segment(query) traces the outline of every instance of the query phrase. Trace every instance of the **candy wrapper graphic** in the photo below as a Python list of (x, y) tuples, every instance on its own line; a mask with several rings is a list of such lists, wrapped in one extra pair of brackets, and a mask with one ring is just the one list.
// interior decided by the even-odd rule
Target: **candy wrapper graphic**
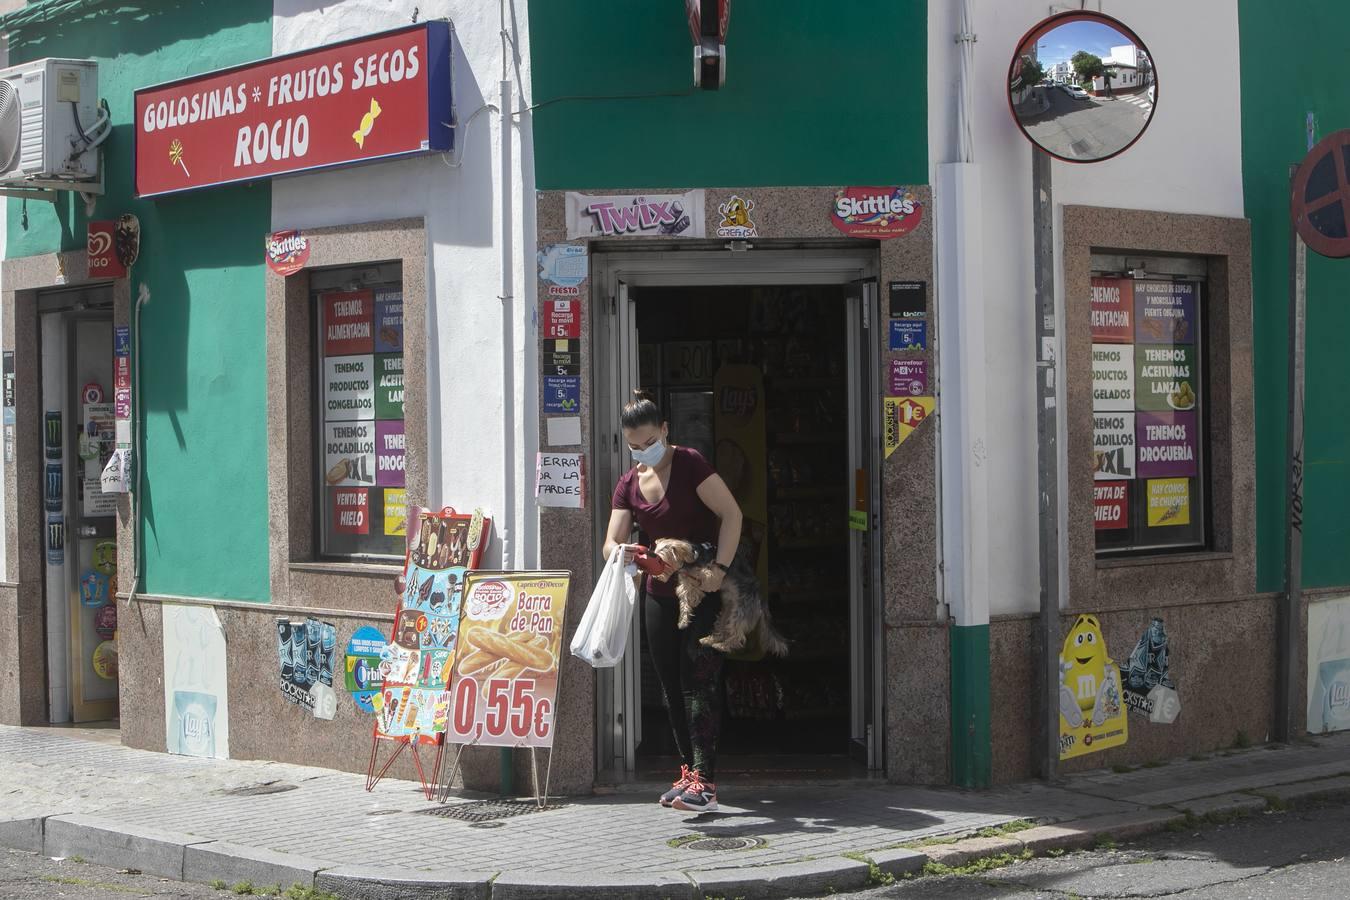
[(1060, 655), (1060, 759), (1066, 759), (1125, 744), (1128, 738), (1128, 724), (1122, 694), (1122, 680), (1119, 668), (1109, 656), (1099, 621), (1092, 615), (1081, 615), (1066, 636)]

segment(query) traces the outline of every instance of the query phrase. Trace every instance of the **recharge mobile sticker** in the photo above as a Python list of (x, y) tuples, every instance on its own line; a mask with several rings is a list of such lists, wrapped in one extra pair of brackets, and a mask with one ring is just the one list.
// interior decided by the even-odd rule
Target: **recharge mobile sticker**
[(890, 324), (889, 341), (889, 349), (893, 351), (918, 350), (923, 350), (927, 348), (927, 333), (925, 321), (914, 321), (892, 320)]
[(546, 376), (544, 380), (544, 413), (575, 414), (579, 409), (580, 385), (578, 376)]

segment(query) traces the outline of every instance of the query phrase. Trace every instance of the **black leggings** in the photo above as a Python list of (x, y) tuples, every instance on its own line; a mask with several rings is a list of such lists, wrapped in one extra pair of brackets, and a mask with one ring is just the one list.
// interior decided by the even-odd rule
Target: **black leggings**
[(710, 634), (721, 606), (720, 593), (709, 593), (695, 611), (688, 627), (682, 630), (677, 627), (679, 612), (677, 597), (656, 597), (647, 592), (644, 603), (644, 622), (648, 643), (679, 752), (685, 765), (698, 770), (707, 781), (715, 781), (716, 747), (722, 719), (722, 685), (724, 654), (698, 643), (700, 638)]

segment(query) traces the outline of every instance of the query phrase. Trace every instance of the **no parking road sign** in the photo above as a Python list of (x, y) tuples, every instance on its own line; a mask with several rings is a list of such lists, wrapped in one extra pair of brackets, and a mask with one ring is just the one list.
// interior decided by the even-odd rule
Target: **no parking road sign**
[(1309, 248), (1321, 255), (1336, 258), (1350, 257), (1350, 130), (1342, 130), (1329, 135), (1312, 148), (1295, 175), (1291, 193), (1291, 212), (1295, 228)]

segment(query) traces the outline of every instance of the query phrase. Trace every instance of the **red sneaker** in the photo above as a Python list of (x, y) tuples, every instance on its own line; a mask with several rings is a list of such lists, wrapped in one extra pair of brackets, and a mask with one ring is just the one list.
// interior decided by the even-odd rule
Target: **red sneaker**
[(679, 778), (672, 784), (672, 788), (664, 793), (659, 799), (660, 804), (665, 807), (670, 807), (675, 799), (681, 796), (692, 781), (694, 776), (688, 766), (682, 764)]
[(674, 799), (671, 805), (676, 809), (695, 812), (712, 812), (718, 810), (716, 791), (716, 785), (709, 781), (705, 781), (700, 773), (696, 769), (692, 774), (691, 782), (679, 796)]

